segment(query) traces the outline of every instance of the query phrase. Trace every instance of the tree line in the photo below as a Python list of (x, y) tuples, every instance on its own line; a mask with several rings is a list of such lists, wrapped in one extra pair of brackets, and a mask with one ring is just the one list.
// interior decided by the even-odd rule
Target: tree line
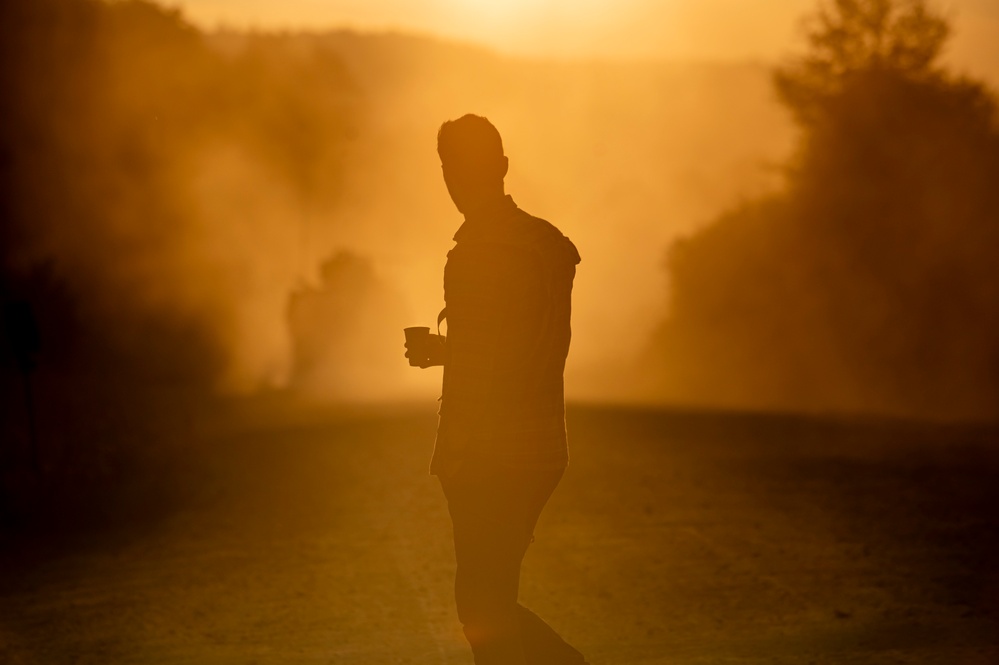
[(999, 130), (996, 97), (983, 83), (951, 73), (940, 61), (949, 33), (948, 22), (923, 0), (836, 0), (822, 4), (808, 25), (806, 50), (775, 69), (775, 91), (799, 128), (798, 148), (785, 164), (782, 190), (738, 205), (670, 248), (667, 259), (670, 294), (669, 313), (657, 330), (648, 354), (657, 394), (678, 401), (729, 407), (889, 414), (934, 418), (995, 418), (999, 413), (999, 236)]

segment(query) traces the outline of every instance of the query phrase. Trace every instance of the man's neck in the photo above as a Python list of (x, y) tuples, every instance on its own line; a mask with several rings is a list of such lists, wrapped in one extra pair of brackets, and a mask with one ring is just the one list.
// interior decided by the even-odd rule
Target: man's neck
[(483, 217), (487, 217), (496, 210), (504, 208), (510, 205), (510, 198), (501, 190), (494, 196), (484, 197), (468, 204), (463, 212), (466, 219), (475, 219)]

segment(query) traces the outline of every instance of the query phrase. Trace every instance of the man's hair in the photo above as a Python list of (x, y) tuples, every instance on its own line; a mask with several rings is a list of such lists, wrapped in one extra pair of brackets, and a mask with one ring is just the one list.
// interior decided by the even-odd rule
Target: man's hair
[(457, 161), (473, 165), (484, 165), (496, 162), (504, 156), (502, 140), (498, 131), (485, 117), (467, 114), (455, 120), (448, 120), (441, 125), (437, 137), (437, 149), (441, 160), (448, 162)]

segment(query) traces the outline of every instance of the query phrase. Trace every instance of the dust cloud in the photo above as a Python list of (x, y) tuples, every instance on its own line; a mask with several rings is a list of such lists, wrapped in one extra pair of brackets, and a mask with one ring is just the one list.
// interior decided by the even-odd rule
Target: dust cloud
[(574, 292), (574, 338), (567, 371), (569, 396), (599, 399), (631, 392), (627, 371), (663, 313), (667, 287), (662, 268), (664, 248), (679, 234), (688, 232), (740, 197), (768, 190), (777, 179), (772, 165), (790, 143), (790, 126), (771, 97), (767, 69), (756, 65), (702, 65), (547, 62), (504, 57), (476, 48), (392, 34), (372, 35), (338, 32), (297, 37), (310, 48), (332, 48), (362, 87), (367, 103), (364, 127), (350, 149), (338, 222), (320, 244), (344, 243), (371, 258), (404, 297), (413, 325), (432, 325), (442, 302), (441, 277), (445, 256), (461, 218), (447, 197), (435, 149), (436, 130), (441, 121), (471, 112), (488, 116), (501, 131), (511, 164), (506, 187), (521, 207), (558, 225), (577, 244), (583, 257)]
[[(56, 371), (123, 378), (125, 386), (172, 381), (226, 394), (288, 389), (313, 399), (364, 401), (433, 396), (439, 388), (439, 370), (415, 371), (403, 359), (402, 327), (434, 324), (442, 303), (442, 269), (460, 221), (443, 184), (434, 143), (440, 122), (471, 112), (487, 116), (500, 129), (511, 164), (506, 189), (530, 213), (550, 220), (574, 240), (582, 256), (574, 292), (573, 343), (567, 367), (567, 395), (575, 400), (721, 398), (733, 406), (770, 399), (749, 380), (733, 385), (728, 367), (762, 381), (761, 359), (787, 350), (792, 358), (773, 392), (861, 409), (874, 398), (855, 384), (890, 393), (906, 367), (926, 366), (937, 310), (927, 306), (900, 341), (883, 334), (891, 322), (853, 324), (854, 299), (833, 292), (817, 298), (838, 312), (818, 312), (808, 294), (823, 294), (832, 273), (861, 297), (874, 284), (929, 292), (935, 283), (914, 260), (911, 279), (893, 274), (858, 280), (841, 258), (801, 249), (819, 236), (773, 245), (785, 231), (767, 200), (811, 201), (810, 220), (828, 220), (828, 247), (863, 260), (869, 234), (840, 231), (851, 210), (829, 214), (846, 200), (817, 169), (813, 194), (787, 200), (788, 155), (803, 147), (791, 116), (776, 100), (770, 67), (759, 64), (563, 61), (501, 55), (481, 47), (403, 34), (347, 31), (275, 33), (196, 29), (179, 13), (148, 2), (47, 1), (4, 8), (4, 186), (2, 253), (5, 302), (31, 304), (42, 337), (39, 363)], [(870, 381), (837, 379), (847, 362), (828, 361), (847, 334), (857, 350), (884, 346), (884, 358), (850, 352), (857, 366), (886, 366), (884, 390)], [(899, 220), (924, 219), (929, 239), (938, 227), (932, 212), (964, 190), (945, 188), (918, 209), (898, 211)], [(807, 279), (790, 269), (760, 282), (758, 266), (778, 265), (791, 256), (815, 258)], [(812, 332), (795, 338), (801, 352), (777, 344), (782, 313), (813, 312), (784, 323)], [(953, 349), (932, 362), (960, 373), (962, 348), (992, 348), (954, 335)], [(967, 311), (988, 310), (987, 276)], [(967, 105), (974, 122), (989, 108), (984, 91)], [(765, 308), (745, 311), (727, 301), (742, 292)], [(829, 139), (814, 164), (846, 147), (844, 139)], [(772, 229), (740, 235), (755, 214)], [(667, 267), (667, 257), (693, 255), (686, 268)], [(650, 363), (649, 345), (676, 349)], [(676, 379), (664, 393), (659, 377), (649, 377), (649, 369)], [(959, 200), (987, 200), (985, 184)], [(954, 244), (954, 266), (970, 261)], [(950, 127), (942, 110), (932, 127)], [(900, 165), (916, 163), (899, 147)], [(904, 360), (890, 354), (912, 347)], [(724, 360), (739, 347), (739, 362)], [(681, 380), (685, 366), (698, 376)]]
[[(4, 159), (7, 185), (4, 243), (5, 300), (31, 302), (44, 341), (39, 361), (78, 371), (191, 381), (231, 394), (289, 387), (311, 397), (367, 400), (432, 394), (440, 384), (437, 373), (412, 371), (402, 356), (402, 326), (432, 325), (442, 304), (441, 273), (452, 234), (461, 223), (440, 178), (434, 138), (441, 121), (471, 112), (486, 115), (500, 128), (511, 163), (507, 189), (523, 208), (556, 224), (577, 243), (583, 257), (575, 290), (574, 339), (568, 368), (570, 397), (603, 398), (625, 393), (628, 367), (662, 317), (667, 287), (662, 266), (664, 247), (738, 198), (765, 192), (777, 179), (771, 165), (790, 145), (791, 125), (771, 97), (768, 71), (761, 65), (561, 62), (506, 57), (472, 46), (395, 34), (202, 32), (177, 13), (146, 2), (97, 3), (86, 0), (47, 0), (28, 7), (7, 7), (4, 70), (8, 124)], [(354, 274), (342, 279), (328, 273), (335, 264)]]
[[(26, 515), (43, 504), (61, 507), (135, 481), (134, 468), (156, 469), (164, 496), (191, 490), (190, 453), (206, 442), (254, 443), (244, 432), (269, 430), (268, 442), (299, 436), (289, 424), (393, 411), (412, 399), (424, 414), (440, 391), (440, 369), (412, 369), (404, 358), (403, 327), (434, 324), (442, 305), (443, 266), (462, 218), (448, 198), (434, 144), (440, 123), (470, 113), (485, 115), (501, 130), (510, 165), (506, 189), (527, 212), (554, 222), (580, 249), (565, 396), (575, 402), (636, 402), (709, 410), (708, 423), (722, 410), (994, 421), (999, 397), (999, 284), (996, 267), (999, 155), (996, 95), (984, 85), (933, 66), (915, 72), (868, 68), (844, 82), (808, 54), (777, 69), (763, 64), (567, 61), (501, 55), (476, 46), (394, 33), (213, 31), (195, 29), (180, 13), (147, 1), (36, 0), (0, 4), (0, 441), (0, 489), (13, 513)], [(416, 450), (433, 435), (432, 416), (423, 430), (389, 424), (340, 443), (400, 442)], [(938, 54), (947, 32), (935, 26), (927, 53)], [(408, 500), (393, 486), (380, 496)], [(778, 417), (781, 437), (794, 420)], [(834, 4), (859, 10), (875, 4)]]

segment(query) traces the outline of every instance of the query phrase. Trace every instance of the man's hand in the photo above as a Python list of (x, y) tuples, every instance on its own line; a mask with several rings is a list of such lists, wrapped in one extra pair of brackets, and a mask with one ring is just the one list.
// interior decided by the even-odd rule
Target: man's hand
[(443, 366), (445, 362), (446, 349), (445, 344), (445, 337), (441, 335), (431, 334), (418, 342), (407, 342), (405, 346), (406, 350), (405, 357), (409, 359), (411, 365), (423, 368), (434, 366)]

